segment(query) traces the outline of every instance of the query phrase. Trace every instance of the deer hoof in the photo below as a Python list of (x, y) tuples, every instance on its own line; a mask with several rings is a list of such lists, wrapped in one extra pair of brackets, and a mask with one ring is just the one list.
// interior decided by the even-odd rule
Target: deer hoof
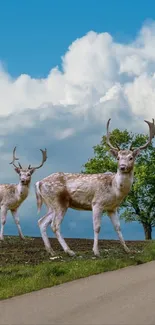
[(100, 253), (98, 252), (99, 253), (95, 253), (94, 256), (99, 258), (100, 257)]
[(23, 240), (27, 239), (23, 236), (20, 236), (21, 241), (22, 240)]
[(69, 256), (74, 257), (76, 254), (74, 251), (70, 250), (68, 250), (67, 253)]
[(48, 251), (52, 257), (56, 256), (56, 254), (54, 250), (52, 249), (51, 249)]
[(100, 257), (100, 252), (97, 250), (93, 250), (94, 256), (96, 257)]
[(50, 253), (51, 256), (53, 257), (57, 256), (56, 255), (55, 251), (51, 250)]
[(45, 248), (47, 252), (48, 253), (52, 256), (55, 256), (55, 253), (53, 249), (48, 247), (45, 247)]
[(126, 253), (130, 253), (131, 252), (129, 248), (127, 247), (124, 248), (124, 249)]

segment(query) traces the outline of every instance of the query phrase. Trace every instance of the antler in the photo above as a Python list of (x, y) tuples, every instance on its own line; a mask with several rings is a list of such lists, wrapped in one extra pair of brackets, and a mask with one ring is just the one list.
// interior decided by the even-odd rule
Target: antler
[(155, 135), (155, 129), (154, 120), (152, 117), (152, 121), (154, 122), (152, 122), (145, 120), (144, 121), (148, 124), (149, 128), (149, 138), (147, 142), (143, 145), (137, 148), (132, 148), (132, 143), (130, 146), (129, 150), (133, 150), (132, 151), (139, 149), (137, 150), (142, 150), (146, 148), (151, 142), (153, 138)]
[(22, 167), (20, 163), (18, 162), (19, 167), (16, 166), (14, 162), (16, 161), (14, 160), (18, 160), (20, 159), (15, 156), (16, 149), (16, 145), (13, 150), (13, 158), (12, 162), (9, 163), (12, 164), (13, 164), (15, 168), (19, 168), (22, 169)]
[(40, 149), (40, 150), (42, 153), (42, 161), (40, 165), (36, 167), (31, 167), (31, 165), (28, 166), (28, 169), (33, 169), (33, 170), (41, 168), (46, 160), (47, 160), (47, 150), (46, 149), (44, 150)]
[(106, 140), (107, 144), (111, 149), (119, 151), (120, 149), (118, 145), (115, 145), (118, 147), (114, 147), (110, 142), (110, 137), (109, 126), (111, 118), (110, 118), (107, 123), (107, 136)]

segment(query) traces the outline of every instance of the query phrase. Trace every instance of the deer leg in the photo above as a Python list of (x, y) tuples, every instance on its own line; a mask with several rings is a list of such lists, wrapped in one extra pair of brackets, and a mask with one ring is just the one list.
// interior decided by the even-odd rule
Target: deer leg
[(49, 239), (47, 235), (47, 226), (53, 221), (54, 217), (54, 216), (53, 212), (49, 211), (47, 214), (40, 219), (39, 218), (38, 223), (40, 230), (43, 242), (44, 242), (45, 247), (46, 251), (52, 255), (53, 257), (55, 254), (55, 253), (51, 246)]
[(94, 204), (92, 208), (93, 216), (93, 222), (94, 236), (94, 240), (93, 249), (94, 255), (99, 257), (100, 255), (98, 245), (98, 239), (101, 226), (101, 222), (102, 210), (99, 206), (95, 205)]
[(70, 256), (75, 256), (75, 252), (71, 250), (62, 236), (60, 230), (60, 226), (64, 217), (65, 214), (67, 210), (67, 208), (63, 209), (61, 209), (57, 214), (54, 220), (53, 224), (51, 224), (51, 227), (56, 236), (57, 239), (64, 251), (66, 253)]
[(125, 251), (125, 252), (129, 253), (127, 252), (131, 252), (130, 251), (126, 244), (121, 231), (119, 217), (117, 211), (108, 211), (107, 213), (110, 218), (115, 230), (117, 233), (119, 239)]
[(1, 225), (0, 236), (0, 240), (4, 240), (4, 234), (3, 236), (4, 232), (4, 226), (6, 222), (7, 210), (4, 206), (1, 206)]
[(19, 235), (21, 239), (25, 239), (24, 235), (23, 235), (19, 220), (19, 217), (17, 215), (17, 210), (11, 210), (12, 215), (15, 223), (17, 227)]

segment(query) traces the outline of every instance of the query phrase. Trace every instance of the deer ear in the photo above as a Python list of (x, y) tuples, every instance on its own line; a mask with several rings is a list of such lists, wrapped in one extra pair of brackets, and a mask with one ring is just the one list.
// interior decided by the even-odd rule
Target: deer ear
[(19, 174), (20, 173), (20, 169), (17, 167), (14, 168), (15, 171), (17, 171), (15, 172)]
[(109, 151), (116, 159), (118, 155), (118, 151), (114, 149), (110, 149)]
[(134, 150), (133, 151), (133, 157), (135, 158), (139, 155), (141, 150), (140, 149), (136, 149)]
[(31, 176), (34, 172), (35, 170), (35, 169), (30, 169)]

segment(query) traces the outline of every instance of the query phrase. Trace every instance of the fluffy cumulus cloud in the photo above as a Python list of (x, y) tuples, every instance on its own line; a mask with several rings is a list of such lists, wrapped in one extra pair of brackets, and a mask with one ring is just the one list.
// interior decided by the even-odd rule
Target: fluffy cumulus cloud
[[(18, 145), (18, 155), (23, 164), (37, 164), (40, 158), (39, 147), (48, 147), (48, 159), (45, 166), (34, 175), (32, 183), (52, 172), (61, 171), (79, 172), (81, 167), (93, 153), (92, 148), (99, 141), (104, 132), (107, 119), (112, 116), (111, 127), (128, 128), (129, 131), (148, 132), (147, 127), (143, 121), (145, 119), (152, 119), (155, 115), (155, 23), (153, 22), (142, 27), (137, 36), (132, 42), (125, 44), (117, 43), (110, 34), (104, 32), (99, 34), (91, 31), (71, 44), (62, 59), (62, 66), (52, 68), (47, 77), (40, 79), (35, 79), (24, 73), (14, 80), (0, 65), (0, 133), (1, 167), (0, 174), (1, 182), (16, 182), (18, 177), (9, 165), (12, 149), (16, 145)], [(26, 233), (37, 233), (36, 217), (36, 204), (32, 185), (30, 197), (24, 203), (20, 210)], [(64, 224), (64, 235), (88, 236), (83, 232), (82, 219), (86, 220), (92, 233), (91, 219), (84, 213), (69, 212)], [(8, 234), (11, 225), (10, 220), (6, 226)], [(101, 235), (105, 237), (105, 228)]]

